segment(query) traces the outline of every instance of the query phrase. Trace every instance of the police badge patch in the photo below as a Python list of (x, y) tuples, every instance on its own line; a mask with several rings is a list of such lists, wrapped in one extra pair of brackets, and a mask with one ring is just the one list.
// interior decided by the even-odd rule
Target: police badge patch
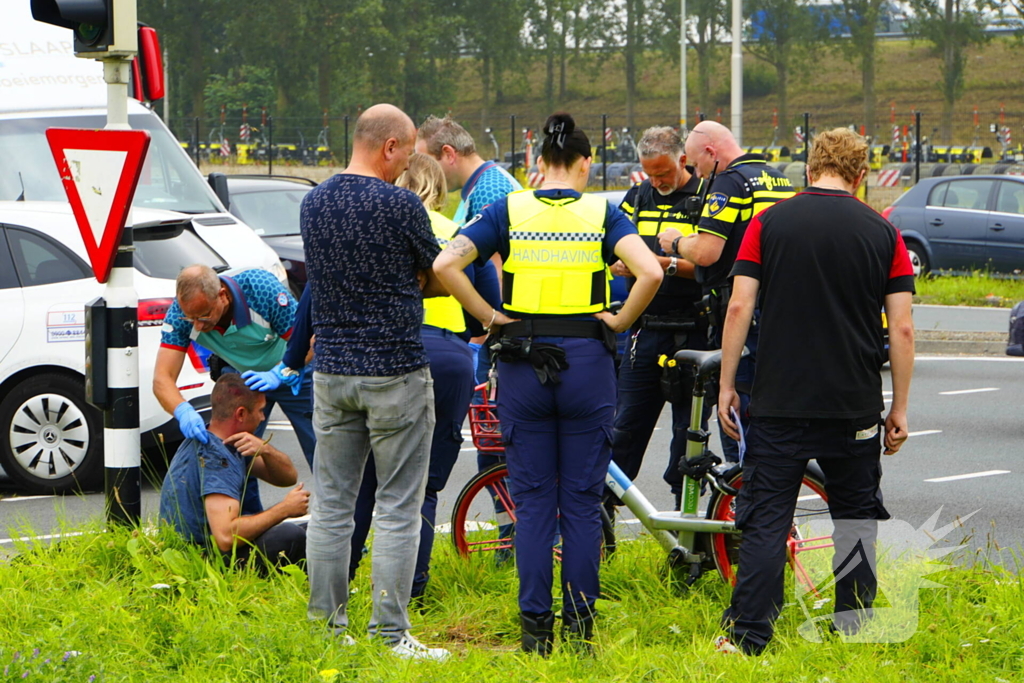
[(728, 198), (725, 194), (718, 192), (708, 195), (707, 202), (708, 215), (713, 217), (723, 210), (728, 202)]

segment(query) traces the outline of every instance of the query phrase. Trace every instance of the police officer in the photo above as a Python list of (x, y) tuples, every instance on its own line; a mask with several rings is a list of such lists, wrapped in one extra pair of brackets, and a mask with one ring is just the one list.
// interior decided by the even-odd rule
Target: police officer
[[(182, 269), (176, 281), (176, 299), (166, 313), (154, 372), (153, 391), (162, 407), (176, 417), (183, 436), (206, 442), (206, 426), (192, 405), (185, 400), (175, 383), (192, 340), (217, 354), (239, 372), (253, 371), (270, 373), (278, 379), (278, 386), (267, 392), (265, 413), (269, 416), (274, 405), (279, 404), (291, 422), (308, 463), (312, 466), (316, 440), (311, 421), (312, 389), (311, 376), (284, 366), (282, 359), (295, 322), (297, 302), (284, 286), (269, 272), (257, 269), (246, 270), (230, 275), (219, 275), (207, 265), (197, 264)], [(266, 427), (265, 420), (254, 433), (261, 437)]]
[[(669, 398), (662, 390), (662, 374), (677, 372), (659, 366), (659, 357), (671, 357), (679, 348), (707, 349), (707, 319), (699, 314), (701, 287), (694, 279), (694, 264), (676, 256), (666, 256), (658, 241), (658, 234), (672, 227), (682, 234), (693, 234), (696, 220), (690, 213), (698, 202), (702, 182), (686, 164), (683, 141), (671, 127), (652, 127), (645, 131), (638, 145), (641, 164), (648, 178), (628, 191), (620, 207), (634, 222), (642, 239), (655, 255), (665, 274), (657, 294), (634, 326), (618, 375), (618, 395), (613, 436), (613, 459), (632, 480), (637, 476), (649, 441), (667, 398), (671, 399), (673, 436), (669, 461), (664, 477), (678, 499), (681, 493), (681, 477), (677, 463), (686, 450), (686, 435), (690, 419), (691, 383), (683, 380), (681, 373), (665, 375), (674, 381)], [(632, 278), (628, 270), (620, 260), (611, 266), (612, 274)]]
[[(568, 114), (555, 114), (546, 121), (540, 167), (546, 178), (540, 190), (514, 193), (488, 207), (478, 218), (466, 225), (435, 261), (434, 271), (463, 307), (499, 336), (500, 417), (509, 471), (510, 488), (517, 505), (516, 558), (520, 582), (519, 600), (523, 650), (547, 655), (553, 642), (552, 583), (552, 543), (557, 529), (562, 538), (563, 637), (587, 650), (599, 591), (598, 569), (601, 538), (601, 501), (604, 477), (611, 456), (610, 429), (614, 407), (614, 333), (626, 330), (649, 303), (662, 279), (662, 270), (625, 215), (600, 198), (585, 194), (591, 160), (590, 142)], [(477, 294), (461, 270), (475, 260), (484, 261), (497, 251), (504, 263), (503, 310), (495, 310)], [(621, 259), (638, 280), (618, 316), (609, 313), (608, 265)]]
[[(712, 348), (721, 348), (722, 327), (731, 289), (730, 273), (747, 226), (752, 217), (777, 202), (795, 194), (791, 182), (780, 172), (767, 164), (763, 156), (756, 154), (746, 154), (727, 127), (713, 121), (701, 121), (690, 131), (685, 144), (686, 155), (700, 177), (707, 179), (716, 173), (695, 233), (686, 236), (672, 227), (659, 235), (659, 242), (667, 254), (675, 254), (695, 264), (696, 278), (708, 300)], [(741, 415), (746, 413), (753, 376), (753, 355), (741, 361), (736, 380), (742, 399)], [(723, 432), (722, 443), (726, 458), (734, 461), (738, 459), (738, 444)], [(752, 354), (756, 353), (757, 328), (754, 322), (747, 340), (747, 346)]]

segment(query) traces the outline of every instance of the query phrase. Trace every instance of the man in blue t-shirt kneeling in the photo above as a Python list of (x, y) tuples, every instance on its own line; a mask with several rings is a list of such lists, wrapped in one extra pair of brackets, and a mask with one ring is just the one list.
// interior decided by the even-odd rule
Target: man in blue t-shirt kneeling
[(299, 482), (281, 502), (266, 510), (245, 508), (245, 488), (250, 474), (275, 486), (293, 486), (297, 480), (297, 472), (289, 457), (252, 433), (264, 419), (265, 395), (247, 388), (239, 374), (229, 373), (218, 378), (212, 393), (212, 417), (205, 444), (194, 438), (186, 439), (175, 454), (161, 489), (160, 518), (173, 525), (187, 541), (218, 550), (228, 559), (244, 562), (256, 551), (258, 565), (295, 563), (305, 558), (305, 528), (285, 520), (306, 515), (310, 493)]

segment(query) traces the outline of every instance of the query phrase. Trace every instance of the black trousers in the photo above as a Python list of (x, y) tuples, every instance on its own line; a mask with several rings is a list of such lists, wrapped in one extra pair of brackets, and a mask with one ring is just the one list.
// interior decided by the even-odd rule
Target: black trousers
[(733, 640), (749, 654), (758, 654), (772, 638), (774, 622), (784, 603), (784, 573), (787, 560), (787, 541), (807, 460), (816, 459), (824, 474), (830, 514), (835, 523), (833, 572), (836, 582), (834, 626), (847, 633), (856, 632), (862, 619), (868, 616), (878, 589), (875, 568), (875, 545), (878, 521), (890, 518), (882, 502), (879, 484), (881, 478), (879, 421), (877, 416), (854, 420), (752, 418), (747, 435), (747, 451), (743, 466), (743, 485), (736, 500), (736, 526), (742, 530), (737, 581), (730, 604), (723, 616), (723, 624)]
[[(274, 566), (297, 563), (306, 558), (306, 524), (297, 524), (289, 522), (282, 522), (255, 539), (252, 544), (241, 542), (237, 543), (234, 552), (235, 563), (242, 566), (252, 558), (259, 570), (265, 572)], [(231, 562), (232, 552), (223, 553), (226, 562)]]

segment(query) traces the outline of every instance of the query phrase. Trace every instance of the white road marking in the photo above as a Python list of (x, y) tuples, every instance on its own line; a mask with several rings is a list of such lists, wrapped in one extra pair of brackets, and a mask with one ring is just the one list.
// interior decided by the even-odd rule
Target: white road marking
[(977, 393), (997, 391), (1000, 389), (992, 387), (985, 387), (987, 388), (982, 388), (962, 390), (958, 390), (939, 392), (939, 395), (956, 395)]
[(38, 495), (34, 496), (20, 496), (0, 499), (0, 502), (15, 502), (35, 500), (56, 498), (56, 495)]
[(276, 431), (294, 431), (294, 427), (290, 425), (282, 425), (268, 424), (266, 428), (267, 430)]
[(0, 544), (10, 544), (19, 541), (45, 540), (62, 538), (67, 537), (74, 537), (84, 535), (84, 532), (67, 532), (69, 533), (57, 534), (50, 534), (34, 536), (30, 536), (16, 539), (8, 538), (4, 539), (0, 539)]
[(942, 430), (923, 430), (921, 431), (913, 432), (909, 432), (908, 437), (913, 437), (917, 436), (937, 434), (942, 433)]
[(809, 495), (803, 496), (798, 497), (797, 501), (819, 500), (822, 498), (818, 494)]
[(915, 356), (915, 362), (920, 361), (972, 361), (995, 362), (1006, 362), (1015, 363), (1024, 361), (1024, 357), (981, 356), (977, 357), (963, 356)]
[(1010, 474), (1010, 471), (1004, 470), (988, 470), (990, 471), (985, 471), (966, 474), (943, 477), (927, 479), (923, 480), (926, 482), (937, 483), (953, 481), (1006, 474)]

